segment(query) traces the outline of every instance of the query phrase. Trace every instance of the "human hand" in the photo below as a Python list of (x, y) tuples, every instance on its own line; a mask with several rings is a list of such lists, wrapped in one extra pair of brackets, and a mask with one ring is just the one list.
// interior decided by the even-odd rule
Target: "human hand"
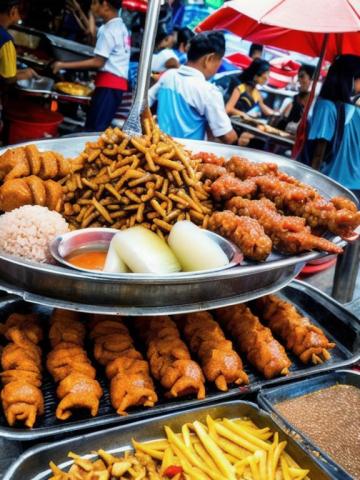
[(58, 61), (54, 62), (51, 66), (51, 67), (53, 74), (57, 74), (63, 67), (63, 66), (62, 62)]
[(19, 71), (19, 77), (21, 77), (21, 79), (28, 80), (34, 78), (39, 78), (39, 74), (34, 70), (31, 68), (26, 68)]
[(248, 132), (244, 132), (239, 136), (238, 141), (238, 145), (241, 146), (247, 146), (250, 142), (255, 136), (255, 135)]

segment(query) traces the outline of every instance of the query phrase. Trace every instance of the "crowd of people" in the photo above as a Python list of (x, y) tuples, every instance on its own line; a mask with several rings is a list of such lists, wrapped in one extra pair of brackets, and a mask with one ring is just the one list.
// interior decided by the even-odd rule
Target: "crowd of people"
[[(298, 91), (290, 103), (278, 111), (267, 105), (260, 88), (268, 82), (271, 64), (263, 58), (263, 49), (261, 45), (252, 44), (249, 54), (252, 61), (236, 78), (225, 99), (218, 87), (209, 81), (221, 68), (226, 49), (224, 33), (217, 31), (205, 32), (197, 34), (187, 27), (179, 29), (169, 28), (169, 23), (161, 22), (158, 29), (152, 61), (152, 86), (149, 93), (149, 102), (163, 131), (176, 137), (202, 140), (207, 139), (232, 144), (248, 145), (253, 135), (234, 131), (230, 118), (233, 114), (242, 117), (257, 108), (262, 116), (272, 118), (278, 127), (295, 133), (308, 100), (315, 68), (310, 65), (303, 64), (298, 71)], [(65, 37), (95, 44), (93, 58), (82, 61), (53, 63), (52, 70), (54, 75), (63, 70), (96, 70), (95, 87), (87, 117), (86, 131), (102, 131), (110, 124), (122, 101), (123, 93), (131, 87), (128, 80), (131, 55), (131, 34), (120, 14), (122, 4), (121, 0), (67, 0), (60, 8), (60, 2), (54, 2), (49, 14), (55, 30), (56, 21), (61, 15), (61, 22), (56, 28)], [(325, 79), (309, 120), (307, 140), (300, 159), (317, 168), (321, 168), (328, 175), (358, 193), (360, 188), (360, 56), (342, 55), (333, 62)], [(0, 0), (0, 73), (2, 89), (17, 80), (38, 75), (31, 69), (17, 70), (15, 47), (7, 28), (19, 21), (21, 16), (21, 0)]]

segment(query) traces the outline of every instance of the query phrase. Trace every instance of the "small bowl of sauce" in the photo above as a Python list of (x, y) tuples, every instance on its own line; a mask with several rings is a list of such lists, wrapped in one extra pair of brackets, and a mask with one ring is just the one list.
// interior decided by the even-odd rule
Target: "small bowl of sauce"
[(101, 272), (104, 267), (110, 243), (113, 237), (118, 231), (117, 229), (99, 228), (88, 228), (67, 233), (56, 237), (49, 247), (52, 255), (57, 262), (67, 267), (82, 271), (93, 272)]

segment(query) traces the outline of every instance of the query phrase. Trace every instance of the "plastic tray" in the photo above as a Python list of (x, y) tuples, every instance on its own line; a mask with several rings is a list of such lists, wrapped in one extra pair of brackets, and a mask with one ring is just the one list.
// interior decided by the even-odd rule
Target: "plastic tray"
[[(163, 399), (160, 388), (156, 388), (160, 395), (160, 402), (154, 407), (149, 409), (137, 408), (129, 411), (129, 415), (124, 417), (115, 414), (110, 402), (107, 382), (100, 369), (98, 378), (104, 390), (104, 395), (101, 400), (98, 415), (94, 418), (76, 413), (67, 421), (63, 422), (56, 420), (54, 413), (58, 402), (55, 391), (56, 387), (50, 376), (44, 374), (44, 383), (42, 388), (45, 399), (45, 415), (39, 418), (34, 428), (30, 430), (19, 427), (9, 427), (2, 412), (0, 410), (0, 437), (16, 440), (29, 441), (57, 434), (67, 434), (71, 432), (100, 428), (106, 425), (124, 423), (192, 407), (211, 402), (218, 402), (257, 391), (262, 387), (285, 382), (294, 379), (307, 377), (320, 372), (342, 367), (355, 363), (360, 360), (360, 326), (355, 317), (337, 302), (312, 287), (300, 282), (294, 282), (282, 291), (282, 296), (290, 300), (304, 313), (324, 329), (327, 335), (337, 343), (337, 347), (331, 352), (332, 356), (331, 360), (321, 365), (311, 366), (306, 366), (290, 355), (293, 362), (289, 376), (266, 380), (245, 362), (245, 369), (249, 376), (250, 382), (248, 386), (231, 388), (226, 392), (221, 392), (207, 385), (207, 398), (201, 401), (193, 398), (184, 398), (170, 401)], [(21, 301), (12, 299), (0, 300), (0, 321), (5, 320), (6, 316), (12, 312), (22, 310), (39, 311), (46, 321), (51, 311), (49, 308), (27, 304)], [(128, 322), (131, 328), (131, 316)], [(88, 352), (93, 351), (89, 345)]]
[(276, 404), (285, 400), (302, 396), (338, 384), (343, 384), (352, 385), (360, 388), (360, 374), (354, 371), (342, 370), (315, 376), (313, 378), (269, 389), (265, 389), (258, 394), (258, 404), (280, 420), (280, 424), (286, 428), (290, 435), (295, 436), (303, 442), (304, 446), (311, 456), (320, 460), (323, 464), (323, 468), (325, 469), (338, 480), (352, 480), (353, 478), (341, 467), (327, 455), (324, 451), (319, 448), (305, 435), (300, 430), (296, 428), (283, 417), (276, 408)]
[(287, 440), (287, 452), (303, 467), (310, 470), (309, 477), (313, 480), (323, 480), (335, 478), (323, 471), (317, 461), (309, 456), (302, 447), (292, 437), (288, 435), (272, 420), (270, 416), (255, 405), (248, 402), (235, 401), (212, 406), (199, 407), (186, 412), (163, 416), (134, 423), (130, 426), (120, 426), (110, 429), (63, 440), (50, 444), (37, 446), (24, 453), (9, 469), (2, 480), (21, 480), (25, 479), (42, 480), (49, 478), (50, 473), (48, 465), (51, 459), (63, 469), (72, 463), (66, 459), (68, 452), (72, 451), (80, 455), (86, 455), (101, 448), (115, 454), (119, 454), (131, 448), (131, 439), (135, 437), (137, 441), (148, 441), (165, 437), (163, 428), (165, 424), (178, 431), (184, 423), (191, 422), (195, 420), (205, 421), (207, 415), (217, 418), (221, 417), (236, 418), (248, 415), (260, 428), (268, 427), (279, 433), (280, 441)]

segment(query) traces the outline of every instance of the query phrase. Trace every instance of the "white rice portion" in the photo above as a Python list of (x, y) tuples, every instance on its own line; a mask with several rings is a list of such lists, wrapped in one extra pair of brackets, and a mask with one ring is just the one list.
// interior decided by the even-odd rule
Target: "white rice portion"
[(17, 256), (33, 261), (43, 263), (52, 263), (53, 261), (49, 248), (49, 245), (54, 238), (59, 235), (69, 231), (68, 225), (64, 218), (60, 214), (45, 207), (39, 206), (26, 205), (4, 214), (0, 216), (0, 249), (12, 255)]

